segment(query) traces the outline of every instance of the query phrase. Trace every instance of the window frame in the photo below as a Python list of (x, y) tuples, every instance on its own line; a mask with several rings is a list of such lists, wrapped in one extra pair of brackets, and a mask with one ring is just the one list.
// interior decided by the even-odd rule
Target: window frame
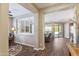
[[(17, 22), (18, 25), (16, 25), (17, 26), (17, 33), (19, 33), (19, 34), (27, 34), (27, 35), (32, 35), (34, 33), (34, 28), (33, 27), (34, 27), (34, 24), (33, 23), (31, 23), (30, 19), (27, 20), (25, 20), (26, 18), (19, 19)], [(24, 32), (21, 32), (21, 21), (24, 21)], [(26, 32), (25, 25), (26, 25), (26, 21), (27, 21), (29, 28), (29, 32)], [(32, 32), (30, 32), (30, 29)], [(30, 27), (31, 24), (31, 27)], [(24, 20), (23, 20), (24, 19)], [(32, 27), (32, 28), (31, 28)], [(19, 29), (19, 30), (18, 29)]]

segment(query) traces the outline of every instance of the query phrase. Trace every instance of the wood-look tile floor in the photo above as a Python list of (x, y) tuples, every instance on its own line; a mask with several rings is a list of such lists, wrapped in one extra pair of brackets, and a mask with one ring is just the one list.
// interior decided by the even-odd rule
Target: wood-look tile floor
[(54, 40), (47, 44), (46, 42), (46, 48), (48, 49), (49, 53), (48, 55), (51, 56), (69, 56), (69, 52), (67, 47), (66, 44), (69, 40), (70, 39), (59, 38), (55, 38)]
[(23, 49), (22, 50), (19, 54), (16, 55), (19, 56), (69, 56), (69, 52), (67, 47), (66, 44), (68, 41), (68, 39), (60, 38), (56, 38), (54, 39), (50, 39), (52, 40), (48, 43), (45, 43), (45, 48), (46, 46), (45, 50), (41, 51), (36, 51), (32, 49), (34, 48), (22, 45)]

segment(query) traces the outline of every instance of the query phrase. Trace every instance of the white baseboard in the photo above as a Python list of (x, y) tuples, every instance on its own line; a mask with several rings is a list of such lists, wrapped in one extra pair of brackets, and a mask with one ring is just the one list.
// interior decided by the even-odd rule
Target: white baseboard
[(44, 50), (45, 48), (46, 47), (42, 48), (35, 48), (33, 45), (21, 43), (22, 42), (16, 42), (16, 43), (28, 46), (33, 47), (33, 49), (38, 51), (39, 50)]
[(35, 48), (33, 49), (38, 51), (39, 49), (40, 48)]
[(38, 48), (41, 50), (44, 50), (45, 48), (46, 47), (42, 48)]
[(21, 43), (22, 42), (16, 42), (16, 43), (28, 46), (33, 47), (35, 47), (33, 45)]
[(39, 50), (44, 50), (45, 48), (46, 47), (42, 48), (35, 48), (33, 49), (38, 51)]
[(65, 37), (63, 38), (69, 39), (71, 38)]

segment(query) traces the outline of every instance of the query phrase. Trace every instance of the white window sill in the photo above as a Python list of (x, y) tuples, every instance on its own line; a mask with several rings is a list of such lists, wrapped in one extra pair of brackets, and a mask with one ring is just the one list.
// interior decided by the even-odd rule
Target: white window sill
[(18, 33), (16, 34), (25, 35), (33, 35), (33, 33)]

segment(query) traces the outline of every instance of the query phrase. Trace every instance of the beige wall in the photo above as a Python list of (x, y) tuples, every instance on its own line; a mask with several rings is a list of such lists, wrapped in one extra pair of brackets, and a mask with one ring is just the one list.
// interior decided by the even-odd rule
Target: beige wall
[(7, 56), (8, 54), (8, 26), (9, 22), (8, 15), (8, 4), (0, 4), (0, 55), (4, 55)]

